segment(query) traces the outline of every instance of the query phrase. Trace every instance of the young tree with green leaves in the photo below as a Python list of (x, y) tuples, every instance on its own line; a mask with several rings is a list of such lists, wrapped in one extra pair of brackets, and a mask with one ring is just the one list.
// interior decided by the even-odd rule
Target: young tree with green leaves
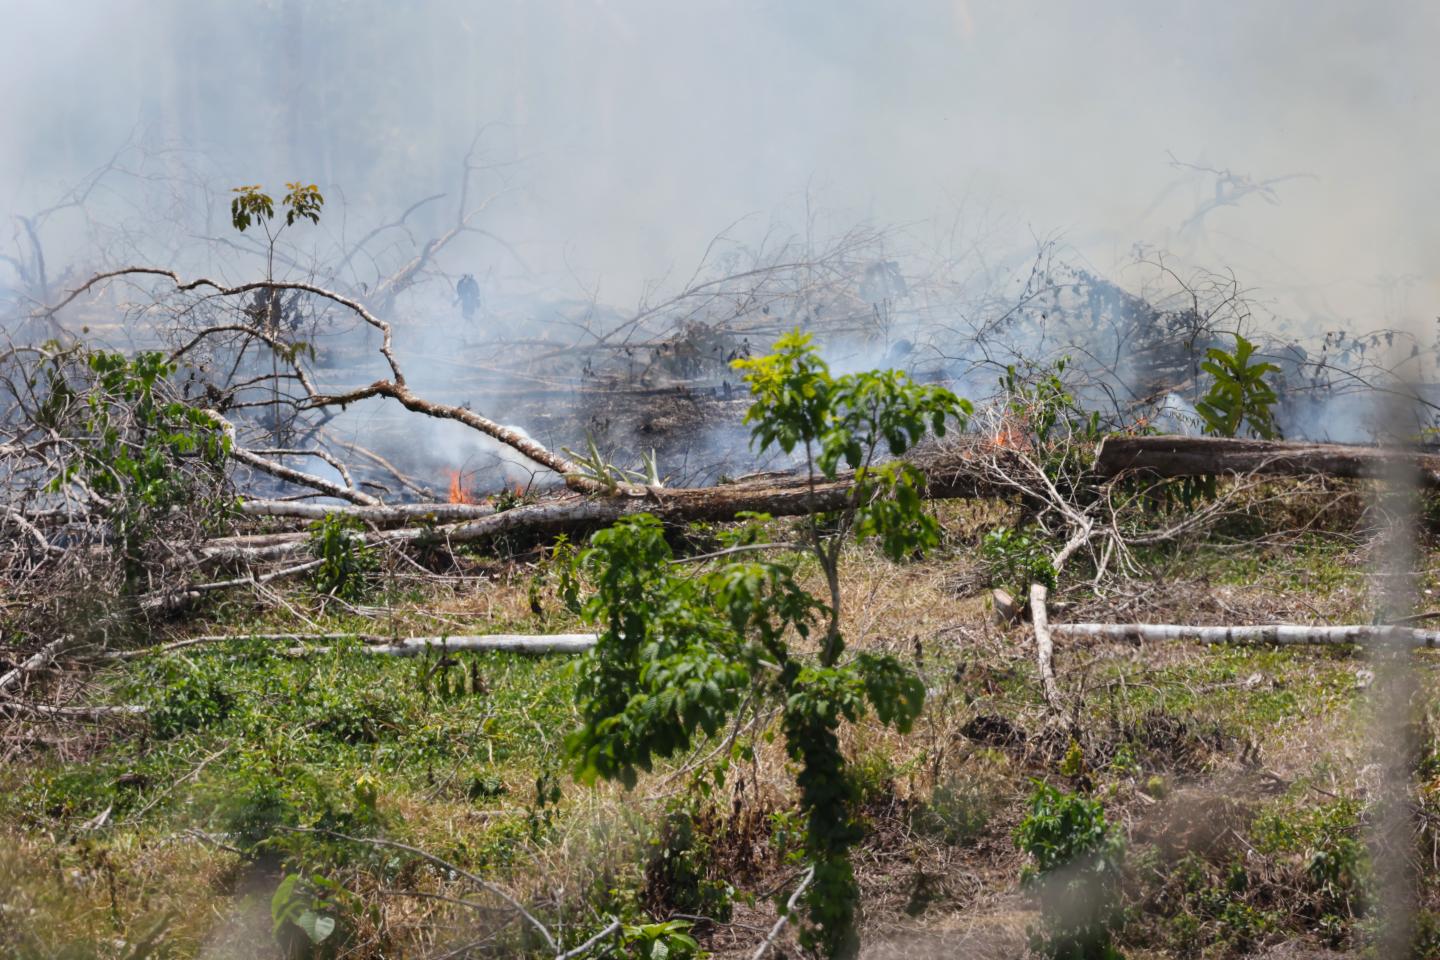
[(37, 425), (74, 436), (66, 445), (62, 468), (49, 484), (49, 492), (57, 493), (73, 482), (95, 495), (112, 533), (111, 545), (122, 566), (126, 591), (139, 592), (145, 588), (147, 550), (159, 539), (159, 530), (176, 525), (176, 513), (190, 515), (179, 524), (194, 531), (193, 516), (223, 515), (233, 499), (227, 495), (223, 469), (231, 443), (213, 416), (184, 401), (171, 379), (177, 366), (160, 352), (146, 351), (129, 358), (118, 352), (89, 350), (81, 346), (66, 348), (47, 343), (43, 400), (34, 411)]
[[(849, 467), (856, 478), (843, 509), (807, 518), (798, 542), (768, 542), (761, 514), (726, 537), (727, 547), (693, 567), (674, 557), (658, 518), (634, 516), (594, 535), (578, 563), (595, 588), (583, 610), (599, 629), (598, 645), (577, 667), (584, 725), (567, 740), (580, 779), (615, 778), (630, 786), (656, 759), (675, 756), (766, 704), (778, 705), (785, 749), (799, 766), (797, 782), (806, 823), (804, 850), (814, 872), (803, 899), (808, 919), (800, 934), (806, 946), (832, 958), (856, 955), (858, 890), (848, 852), (863, 835), (857, 818), (858, 790), (839, 745), (840, 727), (872, 711), (881, 722), (907, 732), (922, 709), (925, 688), (912, 670), (891, 656), (862, 652), (849, 657), (842, 629), (840, 561), (846, 539), (874, 540), (888, 558), (899, 561), (938, 544), (939, 523), (923, 509), (923, 474), (900, 458), (926, 435), (966, 421), (972, 406), (941, 387), (914, 383), (902, 372), (885, 370), (833, 377), (806, 334), (784, 335), (769, 356), (738, 361), (755, 399), (747, 415), (757, 447), (803, 453), (812, 489)], [(799, 564), (804, 555), (814, 558), (827, 581), (828, 603), (810, 593), (800, 581)], [(713, 773), (723, 779), (727, 757)]]
[[(273, 225), (276, 216), (275, 201), (260, 185), (246, 185), (234, 188), (231, 206), (232, 224), (236, 230), (243, 233), (253, 225), (259, 225), (267, 237), (266, 252), (266, 282), (273, 282), (275, 249), (280, 235), (299, 220), (307, 220), (317, 225), (325, 201), (317, 186), (297, 181), (286, 184), (287, 191), (282, 199), (283, 225)], [(272, 344), (280, 340), (281, 290), (269, 286), (257, 298), (258, 318), (264, 325), (266, 334)], [(279, 359), (271, 348), (271, 410), (273, 439), (278, 446), (282, 438), (280, 411)]]
[(1197, 402), (1196, 409), (1205, 424), (1205, 433), (1226, 438), (1239, 436), (1243, 426), (1255, 438), (1270, 440), (1282, 438), (1272, 412), (1279, 398), (1266, 378), (1280, 369), (1275, 363), (1255, 361), (1256, 346), (1237, 332), (1235, 349), (1232, 353), (1215, 347), (1209, 349), (1201, 368), (1212, 376), (1212, 383), (1205, 396)]

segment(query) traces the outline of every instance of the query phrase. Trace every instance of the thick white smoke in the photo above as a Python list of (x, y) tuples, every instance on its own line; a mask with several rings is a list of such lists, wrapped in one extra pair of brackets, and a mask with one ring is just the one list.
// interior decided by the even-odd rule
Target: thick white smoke
[[(312, 179), (349, 201), (351, 217), (393, 212), (419, 197), (453, 188), (460, 159), (480, 126), (489, 159), (510, 165), (486, 225), (511, 251), (479, 235), (454, 253), (450, 269), (499, 278), (529, 272), (577, 281), (613, 303), (631, 300), (643, 282), (689, 266), (710, 236), (742, 214), (781, 212), (800, 225), (806, 196), (837, 218), (929, 224), (941, 234), (958, 212), (986, 211), (996, 258), (1029, 236), (1061, 234), (1103, 271), (1128, 261), (1135, 242), (1163, 247), (1204, 265), (1231, 267), (1288, 315), (1379, 325), (1430, 312), (1440, 285), (1434, 266), (1440, 207), (1429, 167), (1440, 132), (1440, 74), (1430, 48), (1440, 29), (1440, 8), (1424, 1), (1279, 0), (1263, 4), (921, 0), (909, 4), (554, 0), (523, 2), (332, 0), (3, 0), (0, 16), (0, 210), (33, 212), (135, 135), (156, 148), (199, 150), (235, 183)], [(1216, 189), (1216, 177), (1169, 165), (1169, 156), (1260, 181), (1306, 173), (1212, 210), (1181, 231)], [(448, 216), (440, 205), (420, 213), (421, 224)], [(224, 196), (196, 196), (209, 201), (222, 226)]]

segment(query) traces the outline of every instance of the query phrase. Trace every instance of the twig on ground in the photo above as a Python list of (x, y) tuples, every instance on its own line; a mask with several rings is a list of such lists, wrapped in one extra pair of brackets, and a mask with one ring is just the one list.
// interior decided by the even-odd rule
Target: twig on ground
[(813, 865), (805, 871), (799, 884), (788, 900), (785, 908), (769, 932), (759, 945), (753, 954), (751, 960), (761, 960), (773, 946), (776, 940), (785, 927), (799, 900), (813, 879), (815, 869)]

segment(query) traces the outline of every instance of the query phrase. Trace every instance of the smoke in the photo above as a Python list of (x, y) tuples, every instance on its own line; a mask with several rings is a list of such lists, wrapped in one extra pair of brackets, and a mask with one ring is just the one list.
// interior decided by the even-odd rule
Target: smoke
[[(644, 283), (690, 263), (713, 234), (744, 214), (788, 212), (802, 229), (807, 199), (839, 218), (946, 226), (963, 204), (988, 206), (1002, 225), (987, 256), (998, 258), (1033, 234), (1060, 234), (1102, 271), (1120, 266), (1139, 242), (1235, 271), (1290, 313), (1373, 321), (1430, 308), (1438, 288), (1432, 257), (1440, 211), (1426, 162), (1437, 143), (1437, 69), (1426, 47), (1440, 23), (1434, 4), (1287, 0), (1234, 10), (1205, 3), (1013, 3), (1008, 0), (932, 0), (896, 5), (564, 0), (524, 3), (255, 0), (246, 3), (4, 0), (0, 12), (13, 28), (0, 41), (0, 208), (19, 213), (41, 208), (134, 133), (157, 147), (202, 151), (235, 184), (304, 178), (345, 196), (354, 217), (400, 209), (418, 197), (453, 188), (458, 161), (483, 125), (488, 158), (511, 166), (487, 224), (518, 256), (479, 236), (454, 254), (450, 269), (496, 279), (525, 274), (579, 281), (611, 302), (628, 302)], [(1216, 209), (1182, 234), (1215, 179), (1168, 163), (1170, 156), (1256, 179), (1311, 174), (1275, 185), (1274, 205), (1258, 194)]]
[[(946, 373), (976, 397), (993, 391), (999, 365), (1063, 347), (1024, 325), (998, 329), (984, 352), (955, 346), (1023, 296), (1040, 250), (1134, 294), (1162, 286), (1157, 261), (1189, 280), (1198, 268), (1233, 273), (1251, 335), (1278, 343), (1328, 330), (1419, 329), (1434, 312), (1440, 280), (1429, 252), (1440, 240), (1440, 204), (1427, 163), (1440, 139), (1440, 71), (1426, 46), (1440, 24), (1440, 8), (1422, 1), (1283, 0), (1234, 11), (1206, 4), (922, 0), (901, 5), (775, 3), (771, 0), (473, 2), (440, 0), (400, 5), (371, 0), (73, 0), (0, 0), (6, 31), (0, 46), (0, 212), (10, 214), (0, 244), (0, 317), (75, 282), (102, 264), (162, 264), (230, 279), (254, 279), (258, 261), (236, 252), (227, 209), (231, 185), (314, 180), (330, 200), (320, 226), (293, 230), (287, 272), (367, 290), (456, 223), (463, 182), (474, 218), (392, 305), (405, 322), (395, 345), (412, 383), (430, 396), (517, 420), (493, 400), (518, 384), (483, 368), (499, 334), (516, 350), (543, 351), (584, 325), (612, 325), (683, 286), (698, 262), (710, 277), (759, 250), (815, 258), (859, 226), (869, 233), (846, 255), (861, 296), (848, 304), (771, 290), (776, 327), (843, 315), (846, 329), (822, 343), (837, 373), (883, 363)], [(395, 411), (361, 404), (331, 427), (355, 443), (395, 433), (413, 454), (403, 466), (435, 484), (447, 469), (507, 455), (451, 423), (406, 427)], [(610, 412), (588, 406), (575, 379), (546, 385), (555, 414), (529, 424), (552, 447), (604, 429)], [(1370, 425), (1351, 401), (1292, 403), (1287, 433), (1367, 440)], [(1108, 390), (1127, 402), (1144, 392), (1124, 338), (1098, 329), (1082, 345), (1110, 358)], [(453, 286), (466, 273), (476, 277), (484, 308), (462, 321)], [(615, 355), (610, 373), (656, 370), (656, 354)], [(720, 432), (701, 439), (696, 458), (719, 460), (736, 439)], [(44, 296), (36, 292), (36, 243), (19, 217), (30, 217), (46, 257)], [(613, 441), (628, 464), (649, 440), (644, 430)], [(380, 227), (379, 240), (343, 264), (334, 253)], [(336, 334), (321, 349), (345, 349)]]

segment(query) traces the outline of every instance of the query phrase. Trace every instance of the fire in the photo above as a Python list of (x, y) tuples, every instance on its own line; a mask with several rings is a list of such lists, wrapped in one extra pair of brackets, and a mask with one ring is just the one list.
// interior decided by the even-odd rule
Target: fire
[(471, 504), (475, 502), (469, 490), (466, 489), (463, 483), (461, 470), (450, 470), (450, 474), (448, 502), (454, 504)]
[(999, 449), (1025, 450), (1029, 445), (1028, 430), (1023, 422), (1019, 422), (1014, 418), (1006, 416), (991, 435), (990, 440), (994, 447)]

